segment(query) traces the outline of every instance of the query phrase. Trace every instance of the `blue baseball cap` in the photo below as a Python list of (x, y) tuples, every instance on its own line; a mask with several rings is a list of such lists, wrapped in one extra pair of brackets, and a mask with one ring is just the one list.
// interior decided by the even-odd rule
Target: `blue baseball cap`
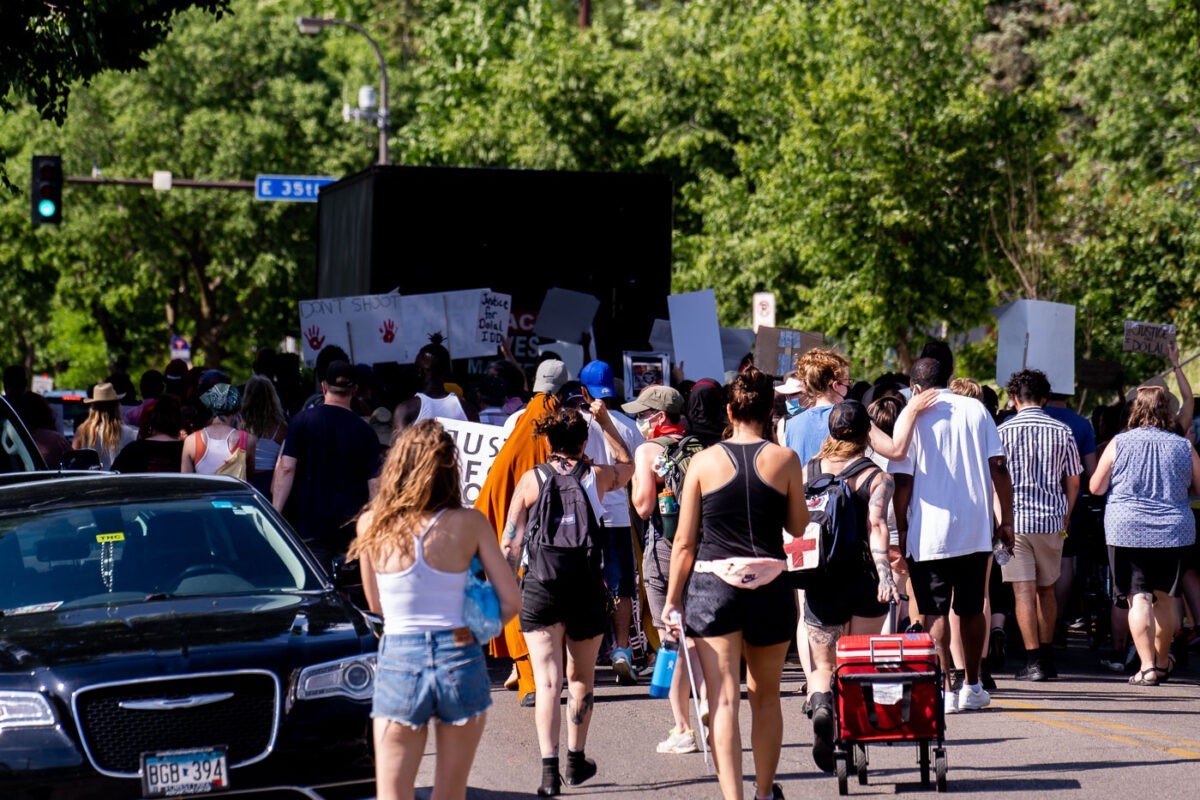
[(579, 380), (587, 389), (590, 395), (594, 398), (611, 397), (615, 395), (614, 378), (611, 367), (603, 361), (594, 360), (583, 367), (579, 375)]

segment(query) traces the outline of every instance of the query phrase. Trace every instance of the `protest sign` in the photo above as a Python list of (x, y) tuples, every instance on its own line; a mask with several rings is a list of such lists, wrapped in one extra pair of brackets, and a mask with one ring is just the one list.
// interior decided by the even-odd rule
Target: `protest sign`
[(534, 332), (538, 337), (570, 342), (580, 342), (583, 334), (591, 328), (600, 303), (597, 298), (589, 294), (558, 288), (551, 288), (547, 292), (536, 321)]
[[(496, 357), (500, 340), (507, 332), (511, 299), (508, 295), (497, 294), (486, 288), (445, 292), (443, 297), (448, 335), (445, 344), (453, 359)], [(501, 332), (496, 336), (490, 335), (496, 330)], [(487, 329), (483, 325), (486, 317)]]
[(1054, 393), (1073, 395), (1075, 390), (1075, 306), (1044, 301), (1020, 300), (990, 310), (998, 321), (998, 341), (996, 371), (996, 381), (1001, 386), (1006, 385), (1012, 374), (1026, 368), (1040, 370), (1046, 374)]
[(492, 353), (496, 352), (496, 348), (501, 345), (508, 332), (512, 300), (510, 295), (492, 292), (485, 289), (480, 297), (476, 338), (477, 342), (487, 346)]
[(676, 364), (681, 365), (686, 380), (699, 380), (706, 377), (721, 378), (724, 373), (720, 329), (716, 309), (715, 294), (712, 288), (700, 291), (668, 296), (668, 304), (674, 353)]
[(478, 496), (496, 457), (507, 438), (507, 434), (501, 426), (438, 417), (437, 420), (456, 442), (460, 465), (460, 477), (463, 503), (468, 506), (474, 503)]
[(755, 333), (748, 329), (722, 327), (720, 330), (723, 358), (724, 371), (737, 370), (742, 360), (754, 347), (756, 339)]
[(649, 385), (670, 385), (670, 362), (666, 353), (654, 352), (623, 352), (625, 401), (633, 401)]
[(675, 363), (670, 321), (662, 319), (654, 319), (649, 339), (650, 350), (659, 353), (666, 353), (671, 363)]
[(1149, 354), (1165, 357), (1169, 355), (1168, 346), (1176, 342), (1176, 326), (1172, 324), (1162, 324), (1139, 322), (1127, 320), (1124, 325), (1123, 351)]
[(566, 366), (569, 379), (573, 380), (577, 379), (584, 365), (584, 347), (580, 344), (553, 340), (540, 342), (537, 346), (539, 356), (549, 352), (557, 355)]
[[(410, 363), (414, 361), (420, 349), (431, 341), (435, 334), (440, 336), (442, 340), (449, 340), (450, 330), (447, 321), (447, 302), (445, 293), (425, 294), (403, 296), (400, 300), (401, 322), (399, 339), (402, 343), (402, 354), (395, 360), (401, 363)], [(463, 325), (464, 336), (468, 328)]]
[(354, 362), (374, 363), (388, 361), (404, 361), (405, 352), (400, 333), (402, 316), (401, 296), (397, 294), (382, 294), (308, 300), (299, 302), (300, 328), (304, 344), (303, 352), (304, 364), (314, 367), (317, 354), (324, 346), (336, 345), (344, 349)]
[(752, 307), (752, 331), (756, 334), (761, 326), (775, 327), (776, 301), (774, 292), (761, 292), (753, 294)]
[(824, 346), (824, 337), (821, 333), (792, 329), (760, 326), (755, 338), (755, 365), (765, 373), (781, 376), (795, 369), (795, 359), (812, 349)]

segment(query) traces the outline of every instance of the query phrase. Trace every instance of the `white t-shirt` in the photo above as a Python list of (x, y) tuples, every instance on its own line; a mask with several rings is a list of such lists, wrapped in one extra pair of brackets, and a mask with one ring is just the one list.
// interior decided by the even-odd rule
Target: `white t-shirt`
[[(939, 389), (937, 402), (917, 418), (907, 459), (889, 463), (889, 472), (913, 475), (906, 554), (918, 561), (935, 560), (991, 550), (993, 533), (992, 484), (988, 458), (1006, 455), (996, 427), (983, 404), (971, 398), (954, 394), (947, 389)], [(908, 407), (901, 414), (911, 413)]]
[(443, 398), (432, 398), (419, 392), (415, 394), (420, 401), (420, 410), (414, 423), (427, 419), (439, 417), (462, 421), (469, 421), (456, 394), (449, 393)]
[[(627, 527), (631, 524), (626, 487), (607, 492), (601, 501), (602, 515), (601, 524), (607, 527)], [(589, 421), (589, 434), (584, 453), (596, 464), (611, 465), (617, 462), (610, 451), (603, 431), (590, 415), (586, 415)], [(632, 420), (620, 412), (610, 411), (609, 415), (625, 443), (631, 458), (637, 447), (645, 441)]]
[(523, 407), (514, 412), (507, 418), (503, 424), (503, 430), (506, 435), (511, 434), (521, 416), (525, 413), (526, 409)]

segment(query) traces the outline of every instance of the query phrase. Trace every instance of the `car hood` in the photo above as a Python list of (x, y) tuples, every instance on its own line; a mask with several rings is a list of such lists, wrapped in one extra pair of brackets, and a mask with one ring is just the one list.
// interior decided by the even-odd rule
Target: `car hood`
[(181, 597), (129, 604), (18, 615), (0, 619), (0, 671), (26, 673), (85, 664), (92, 668), (113, 661), (127, 662), (147, 659), (172, 662), (169, 672), (196, 660), (207, 660), (219, 653), (239, 653), (252, 660), (255, 652), (302, 649), (362, 651), (354, 642), (368, 642), (372, 635), (362, 615), (331, 592)]

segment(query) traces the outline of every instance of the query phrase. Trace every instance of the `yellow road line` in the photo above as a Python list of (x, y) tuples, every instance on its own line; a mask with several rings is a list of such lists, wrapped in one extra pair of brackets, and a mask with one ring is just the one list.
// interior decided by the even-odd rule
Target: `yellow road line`
[(997, 699), (994, 704), (1015, 707), (1011, 709), (999, 709), (1004, 713), (1080, 733), (1099, 737), (1124, 744), (1146, 747), (1161, 752), (1180, 757), (1196, 760), (1200, 760), (1200, 749), (1190, 749), (1183, 747), (1170, 747), (1143, 741), (1126, 736), (1111, 734), (1059, 720), (1046, 718), (1045, 714), (1036, 714), (1014, 709), (1027, 709), (1065, 717), (1112, 730), (1125, 731), (1134, 735), (1159, 739), (1196, 748), (1200, 748), (1200, 743), (1156, 733), (1117, 723), (1108, 722), (1077, 713), (1061, 711), (1023, 702)]

